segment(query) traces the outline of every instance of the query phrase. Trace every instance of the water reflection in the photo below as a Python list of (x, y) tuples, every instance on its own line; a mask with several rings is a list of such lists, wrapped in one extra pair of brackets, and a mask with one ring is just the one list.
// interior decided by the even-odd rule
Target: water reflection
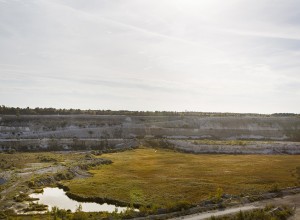
[(0, 185), (4, 184), (5, 182), (6, 184), (6, 180), (5, 179), (1, 177), (0, 180)]
[(100, 204), (92, 202), (78, 202), (69, 198), (63, 190), (58, 188), (54, 188), (46, 187), (48, 188), (44, 188), (44, 192), (42, 193), (35, 193), (28, 195), (32, 198), (39, 198), (38, 203), (48, 205), (48, 210), (51, 211), (52, 207), (56, 206), (57, 207), (61, 209), (70, 210), (73, 212), (75, 211), (77, 207), (81, 204), (82, 208), (82, 211), (87, 212), (96, 212), (103, 211), (112, 212), (116, 210), (119, 212), (125, 211), (127, 207), (120, 207), (113, 205), (105, 203), (104, 204)]

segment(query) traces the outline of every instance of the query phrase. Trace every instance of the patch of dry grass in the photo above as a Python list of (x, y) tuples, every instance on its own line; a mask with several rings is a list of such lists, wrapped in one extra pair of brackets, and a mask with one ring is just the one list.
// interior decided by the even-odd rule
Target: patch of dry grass
[[(6, 170), (27, 168), (31, 168), (39, 164), (34, 164), (37, 163), (41, 163), (50, 162), (52, 163), (56, 161), (59, 162), (66, 162), (74, 160), (75, 161), (79, 159), (80, 158), (84, 157), (84, 154), (72, 153), (47, 152), (40, 152), (32, 153), (34, 152), (26, 153), (22, 153), (18, 152), (13, 154), (4, 153), (0, 153), (0, 171), (2, 170)], [(45, 158), (49, 160), (47, 161), (45, 159)]]
[(76, 179), (64, 182), (70, 189), (72, 193), (87, 197), (91, 196), (104, 197), (127, 202), (140, 203), (146, 205), (155, 205), (166, 207), (175, 201), (187, 201), (194, 204), (209, 197), (216, 192), (217, 188), (222, 188), (225, 193), (233, 194), (262, 192), (272, 189), (275, 185), (281, 188), (292, 186), (299, 185), (299, 178), (297, 172), (297, 168), (300, 164), (300, 155), (288, 156), (290, 155), (197, 155), (180, 153), (167, 150), (147, 148), (141, 148), (136, 150), (110, 154), (104, 154), (103, 157), (112, 160), (113, 164), (99, 167), (90, 171), (94, 176), (86, 179)]

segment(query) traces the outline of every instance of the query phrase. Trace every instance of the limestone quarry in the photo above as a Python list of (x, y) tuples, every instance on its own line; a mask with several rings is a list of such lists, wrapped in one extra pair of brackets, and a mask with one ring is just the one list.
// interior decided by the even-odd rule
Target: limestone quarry
[(160, 147), (173, 148), (186, 152), (203, 153), (272, 154), (300, 154), (300, 117), (296, 116), (251, 116), (247, 115), (237, 116), (151, 116), (105, 115), (23, 115), (19, 116), (13, 115), (2, 115), (0, 118), (0, 151), (7, 151), (12, 150), (21, 151), (80, 150), (91, 150), (122, 149), (133, 148), (141, 144), (160, 144)]

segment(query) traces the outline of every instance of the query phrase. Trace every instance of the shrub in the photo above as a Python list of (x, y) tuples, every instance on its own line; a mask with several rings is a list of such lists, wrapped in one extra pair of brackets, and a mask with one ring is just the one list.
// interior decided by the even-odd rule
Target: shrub
[(5, 213), (1, 211), (0, 214), (0, 219), (7, 219), (7, 215)]
[(83, 206), (79, 205), (76, 210), (74, 214), (73, 213), (73, 218), (71, 219), (76, 220), (85, 220), (89, 219), (87, 213), (86, 213), (82, 211), (82, 207)]
[(46, 205), (41, 204), (37, 203), (30, 203), (28, 208), (26, 208), (23, 210), (24, 212), (39, 211), (46, 211), (48, 206)]
[(270, 190), (268, 191), (271, 192), (275, 192), (273, 193), (280, 192), (279, 185), (277, 183), (272, 185)]

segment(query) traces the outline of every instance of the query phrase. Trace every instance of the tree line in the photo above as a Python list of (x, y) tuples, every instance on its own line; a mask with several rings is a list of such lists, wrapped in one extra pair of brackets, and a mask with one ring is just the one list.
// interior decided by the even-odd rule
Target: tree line
[(0, 105), (0, 115), (15, 115), (19, 116), (20, 115), (81, 115), (79, 114), (88, 115), (117, 115), (140, 116), (218, 116), (222, 117), (231, 116), (263, 116), (261, 117), (276, 116), (280, 117), (289, 116), (300, 116), (299, 114), (289, 113), (260, 114), (254, 113), (233, 113), (229, 112), (225, 113), (219, 112), (206, 112), (186, 111), (182, 112), (176, 111), (140, 111), (118, 110), (119, 111), (111, 110), (95, 110), (87, 109), (89, 110), (76, 109), (72, 109), (40, 108), (39, 107), (33, 108), (29, 108), (9, 107), (4, 105)]

